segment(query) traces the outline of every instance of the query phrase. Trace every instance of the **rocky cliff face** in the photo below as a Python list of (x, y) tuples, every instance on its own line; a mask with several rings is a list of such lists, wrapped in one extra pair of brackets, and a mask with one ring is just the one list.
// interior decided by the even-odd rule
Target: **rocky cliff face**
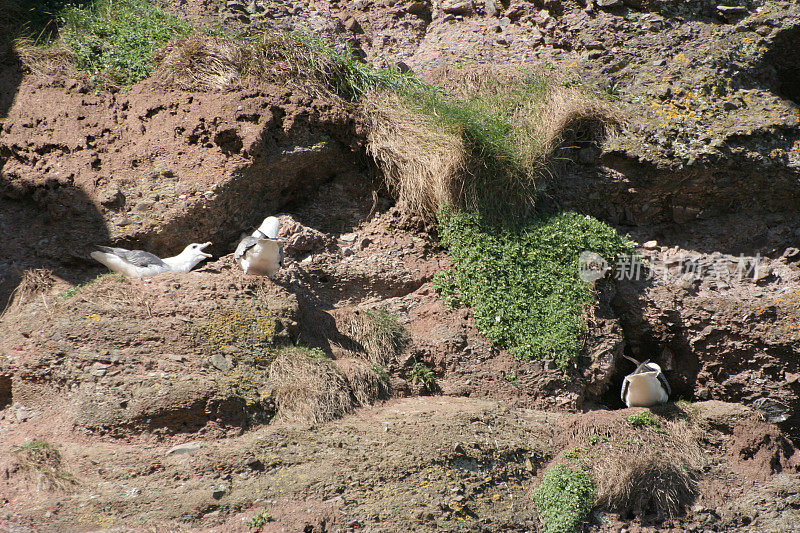
[[(0, 525), (22, 531), (161, 527), (215, 531), (248, 531), (244, 522), (266, 506), (275, 521), (266, 526), (313, 531), (453, 529), (536, 531), (539, 527), (528, 490), (552, 459), (586, 446), (576, 428), (594, 427), (596, 437), (637, 411), (565, 413), (604, 405), (617, 410), (620, 380), (630, 371), (622, 353), (661, 364), (678, 397), (697, 402), (695, 410), (656, 412), (660, 418), (696, 430), (703, 466), (691, 472), (687, 503), (673, 519), (644, 504), (634, 513), (598, 514), (596, 529), (618, 528), (792, 531), (797, 518), (800, 407), (800, 69), (800, 9), (793, 2), (622, 1), (484, 1), (230, 2), (193, 0), (166, 8), (196, 24), (216, 22), (254, 33), (261, 27), (283, 27), (349, 41), (364, 58), (408, 68), (434, 81), (464, 62), (555, 69), (571, 84), (595, 84), (622, 109), (627, 121), (621, 132), (601, 145), (581, 144), (576, 160), (547, 190), (554, 202), (607, 220), (635, 238), (650, 268), (604, 292), (590, 322), (585, 369), (566, 376), (545, 363), (517, 361), (479, 335), (468, 310), (444, 308), (430, 282), (434, 273), (449, 266), (429, 223), (394, 206), (367, 156), (360, 118), (347, 105), (287, 84), (211, 92), (168, 90), (147, 79), (128, 90), (92, 92), (79, 78), (26, 75), (15, 62), (3, 64), (0, 110), (0, 379), (0, 500)], [(341, 420), (302, 430), (283, 416), (280, 378), (229, 337), (231, 322), (269, 335), (258, 338), (275, 358), (284, 344), (297, 342), (325, 353), (313, 371), (331, 387), (303, 397), (307, 403), (335, 396)], [(109, 277), (75, 290), (103, 270), (86, 257), (90, 244), (114, 242), (169, 255), (191, 241), (209, 241), (219, 259), (190, 274), (169, 274), (145, 284)], [(276, 212), (281, 215), (288, 264), (275, 281), (245, 279), (233, 268), (230, 255), (240, 234)], [(388, 309), (409, 335), (380, 376), (369, 348), (358, 344), (359, 312)], [(417, 361), (434, 370), (443, 398), (426, 398), (426, 388), (410, 376)], [(53, 442), (61, 452), (41, 464), (23, 448), (32, 439)]]

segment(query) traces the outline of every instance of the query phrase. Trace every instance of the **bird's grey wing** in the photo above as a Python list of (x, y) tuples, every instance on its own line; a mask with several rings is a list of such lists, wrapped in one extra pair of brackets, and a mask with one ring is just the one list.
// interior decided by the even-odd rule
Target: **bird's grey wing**
[(667, 394), (667, 396), (671, 396), (671, 389), (669, 384), (666, 378), (663, 374), (664, 373), (659, 372), (657, 376), (658, 379), (661, 384), (665, 390)]
[(244, 256), (247, 251), (258, 243), (258, 239), (251, 236), (249, 236), (242, 239), (238, 245), (235, 251), (234, 255), (234, 259), (238, 259)]
[(621, 390), (621, 399), (624, 403), (625, 401), (625, 397), (626, 397), (629, 385), (629, 376), (626, 376), (623, 382)]
[(283, 267), (284, 263), (284, 251), (283, 246), (280, 246), (279, 248), (280, 258), (279, 263), (280, 267)]
[(125, 261), (137, 267), (162, 266), (169, 269), (169, 266), (162, 259), (151, 253), (139, 250), (129, 250), (122, 248), (118, 248), (101, 246), (97, 246), (98, 249), (104, 252), (116, 255)]

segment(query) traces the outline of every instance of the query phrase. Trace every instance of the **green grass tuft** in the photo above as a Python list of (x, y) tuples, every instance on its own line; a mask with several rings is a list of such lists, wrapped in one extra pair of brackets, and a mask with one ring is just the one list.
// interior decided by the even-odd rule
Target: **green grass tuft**
[(189, 24), (169, 14), (146, 0), (99, 0), (92, 5), (82, 6), (68, 5), (59, 11), (60, 33), (63, 44), (74, 53), (77, 67), (88, 73), (91, 81), (98, 87), (110, 82), (115, 85), (130, 85), (146, 78), (153, 68), (151, 61), (153, 53), (171, 39), (189, 35), (194, 31)]
[(454, 263), (452, 274), (460, 299), (473, 308), (477, 328), (498, 346), (508, 350), (516, 357), (523, 359), (553, 360), (562, 371), (575, 364), (580, 354), (586, 328), (583, 318), (585, 308), (594, 303), (593, 288), (579, 278), (578, 259), (581, 252), (588, 250), (598, 253), (612, 263), (619, 255), (633, 252), (633, 243), (609, 226), (591, 217), (569, 212), (533, 219), (514, 228), (486, 225), (476, 213), (453, 213), (448, 207), (439, 211), (438, 224), (441, 241)]
[(595, 485), (589, 474), (582, 470), (572, 470), (563, 463), (559, 463), (546, 471), (542, 479), (542, 483), (533, 493), (533, 500), (539, 512), (543, 525), (543, 533), (571, 533), (577, 531), (580, 525), (587, 517), (592, 507), (595, 494)]

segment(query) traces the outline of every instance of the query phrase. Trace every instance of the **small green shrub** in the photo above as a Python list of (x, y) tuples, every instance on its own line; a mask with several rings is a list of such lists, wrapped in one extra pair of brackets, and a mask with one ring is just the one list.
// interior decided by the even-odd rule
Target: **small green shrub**
[(254, 529), (259, 533), (267, 523), (274, 521), (274, 518), (269, 514), (268, 509), (264, 508), (260, 512), (253, 516), (250, 520), (246, 522), (247, 527)]
[(661, 429), (661, 422), (648, 410), (643, 411), (643, 412), (626, 416), (625, 418), (628, 423), (635, 427), (650, 427), (657, 430)]
[(151, 60), (154, 52), (171, 39), (192, 34), (192, 29), (189, 24), (165, 12), (160, 8), (146, 0), (99, 0), (93, 4), (85, 6), (68, 5), (59, 12), (61, 39), (64, 45), (74, 53), (77, 67), (89, 74), (90, 78), (96, 85), (101, 86), (108, 82), (117, 85), (130, 85), (145, 78), (152, 70)]
[(374, 373), (382, 380), (386, 382), (390, 381), (389, 380), (389, 375), (385, 369), (381, 366), (374, 364), (373, 364), (371, 368)]
[(428, 366), (421, 362), (415, 362), (409, 372), (408, 381), (415, 385), (421, 385), (424, 392), (433, 393), (439, 390), (438, 384), (435, 378), (435, 374)]
[(309, 348), (301, 346), (293, 346), (285, 348), (298, 352), (303, 353), (309, 358), (321, 361), (333, 361), (321, 348)]
[(592, 507), (595, 494), (595, 485), (589, 474), (580, 469), (572, 470), (561, 462), (546, 471), (542, 479), (542, 483), (533, 493), (533, 500), (539, 512), (544, 528), (544, 533), (571, 533), (577, 530), (580, 525), (587, 517)]
[(586, 331), (583, 315), (585, 308), (594, 302), (593, 288), (579, 277), (578, 258), (581, 252), (589, 250), (600, 254), (612, 264), (620, 255), (633, 252), (633, 243), (609, 226), (591, 217), (569, 212), (533, 219), (513, 227), (488, 225), (475, 213), (454, 213), (450, 208), (442, 208), (438, 216), (438, 227), (441, 240), (454, 264), (452, 275), (460, 297), (474, 310), (476, 327), (499, 347), (507, 349), (516, 357), (524, 359), (554, 360), (560, 369), (565, 370), (576, 362), (582, 348), (582, 338)]
[(620, 87), (618, 83), (608, 80), (603, 86), (603, 92), (609, 97), (614, 99), (618, 97), (620, 93)]

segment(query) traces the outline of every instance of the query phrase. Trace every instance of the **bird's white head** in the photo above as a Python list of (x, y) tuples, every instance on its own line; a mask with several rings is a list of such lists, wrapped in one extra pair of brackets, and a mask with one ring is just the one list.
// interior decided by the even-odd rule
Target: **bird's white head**
[(661, 373), (662, 371), (661, 367), (657, 364), (652, 362), (646, 362), (645, 365), (649, 370), (654, 371), (657, 373)]
[[(280, 223), (277, 217), (272, 216), (265, 218), (261, 225), (256, 231), (256, 233), (260, 233), (270, 239), (276, 239), (279, 231)], [(254, 234), (253, 237), (258, 237), (258, 235)]]
[(213, 243), (207, 242), (205, 243), (193, 243), (189, 245), (177, 256), (163, 259), (175, 271), (188, 272), (204, 259), (212, 257), (212, 255), (204, 252), (203, 250)]

